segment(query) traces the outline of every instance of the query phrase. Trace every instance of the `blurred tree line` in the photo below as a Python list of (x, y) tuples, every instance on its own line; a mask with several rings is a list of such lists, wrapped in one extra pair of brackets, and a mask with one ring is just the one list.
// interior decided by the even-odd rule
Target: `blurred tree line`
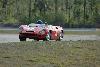
[(80, 28), (85, 27), (89, 28), (94, 27), (100, 27), (100, 0), (0, 0), (0, 22), (11, 23), (13, 22), (16, 23), (22, 22), (23, 24), (36, 23), (38, 19), (39, 20), (42, 20), (44, 22), (48, 22), (48, 24), (56, 25), (60, 25), (60, 26), (64, 27), (68, 28), (66, 27)]

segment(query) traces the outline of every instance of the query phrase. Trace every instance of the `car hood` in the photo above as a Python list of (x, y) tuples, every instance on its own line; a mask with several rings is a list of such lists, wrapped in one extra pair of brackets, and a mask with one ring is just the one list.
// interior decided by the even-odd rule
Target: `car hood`
[(45, 28), (39, 27), (27, 27), (25, 28), (24, 28), (23, 32), (37, 32), (37, 33), (41, 31), (41, 30)]

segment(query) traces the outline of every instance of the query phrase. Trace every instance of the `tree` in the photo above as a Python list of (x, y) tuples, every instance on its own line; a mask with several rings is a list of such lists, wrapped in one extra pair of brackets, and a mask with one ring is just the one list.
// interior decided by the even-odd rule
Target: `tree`
[(70, 0), (69, 5), (69, 19), (70, 19), (71, 7), (71, 0)]
[(66, 10), (66, 14), (67, 14), (68, 4), (68, 0), (66, 0), (65, 3)]
[(40, 14), (43, 10), (45, 14), (46, 9), (47, 5), (48, 7), (47, 0), (35, 0), (35, 2), (34, 6), (37, 6), (40, 11)]
[(55, 25), (57, 21), (57, 6), (58, 2), (57, 4), (58, 0), (55, 0)]
[(31, 0), (29, 2), (29, 21), (31, 17)]
[(58, 0), (55, 0), (55, 14), (57, 11), (57, 6), (58, 2), (57, 4)]
[(73, 22), (77, 24), (79, 27), (81, 25), (82, 27), (83, 22), (82, 21), (83, 17), (82, 19), (83, 14), (82, 16), (83, 12), (82, 14), (83, 9), (80, 7), (82, 7), (84, 3), (83, 0), (74, 0), (74, 2), (73, 2), (75, 6), (74, 5), (73, 14), (74, 20), (73, 18), (74, 21)]
[[(100, 8), (99, 10), (100, 6), (100, 0), (0, 0), (0, 21), (3, 22), (15, 22), (15, 20), (29, 24), (31, 22), (35, 22), (39, 19), (43, 20), (41, 21), (45, 21), (49, 22), (54, 25), (61, 25), (65, 27), (94, 27), (100, 24), (100, 12), (99, 14)], [(99, 25), (98, 27), (100, 27)]]
[(86, 18), (85, 16), (86, 12), (85, 14), (86, 4), (86, 0), (84, 0), (84, 26), (85, 24), (85, 20)]
[(2, 4), (3, 4), (2, 8), (6, 8), (6, 7), (8, 0), (2, 0)]

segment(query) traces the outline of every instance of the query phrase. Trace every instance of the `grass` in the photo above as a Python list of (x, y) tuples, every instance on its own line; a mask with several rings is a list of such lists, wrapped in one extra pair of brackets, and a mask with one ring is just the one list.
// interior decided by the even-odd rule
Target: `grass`
[(19, 30), (0, 30), (0, 34), (19, 34)]
[(93, 35), (100, 36), (100, 31), (65, 31), (65, 33), (64, 34), (69, 36), (70, 35), (89, 35), (89, 36)]
[(0, 67), (8, 67), (6, 66), (11, 67), (100, 67), (100, 40), (94, 41), (90, 40), (84, 41), (79, 40), (81, 41), (37, 41), (25, 42), (9, 43), (0, 43)]
[[(68, 36), (73, 35), (89, 35), (89, 36), (93, 35), (100, 36), (100, 31), (64, 31), (64, 35)], [(0, 34), (19, 34), (19, 31), (17, 30), (0, 30)]]

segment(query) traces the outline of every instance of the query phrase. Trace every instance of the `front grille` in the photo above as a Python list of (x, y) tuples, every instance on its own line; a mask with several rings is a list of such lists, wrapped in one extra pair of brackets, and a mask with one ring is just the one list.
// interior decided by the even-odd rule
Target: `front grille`
[(33, 31), (25, 31), (28, 32), (35, 32)]
[(28, 36), (37, 36), (37, 34), (35, 34), (23, 33), (23, 35)]

